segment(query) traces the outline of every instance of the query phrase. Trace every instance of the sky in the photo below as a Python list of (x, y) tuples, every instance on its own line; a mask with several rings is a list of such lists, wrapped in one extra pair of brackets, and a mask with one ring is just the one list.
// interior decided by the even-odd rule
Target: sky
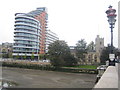
[[(39, 7), (45, 7), (47, 8), (48, 18), (48, 29), (49, 29), (58, 35), (59, 39), (61, 40), (65, 40), (69, 46), (74, 46), (79, 41), (77, 40), (85, 39), (88, 45), (91, 41), (93, 41), (95, 42), (95, 39), (97, 35), (101, 35), (99, 36), (105, 39), (104, 40), (105, 46), (111, 42), (110, 35), (110, 27), (107, 20), (106, 13), (105, 13), (108, 8), (109, 5), (112, 5), (114, 9), (118, 10), (118, 2), (120, 0), (1, 0), (0, 3), (0, 44), (4, 42), (8, 42), (13, 43), (14, 37), (14, 31), (15, 13), (27, 13)], [(115, 27), (113, 30), (114, 35), (114, 46), (117, 47), (118, 47), (118, 24), (116, 20)], [(116, 17), (117, 21), (118, 20), (117, 18), (119, 17)], [(118, 11), (115, 13), (117, 14)]]

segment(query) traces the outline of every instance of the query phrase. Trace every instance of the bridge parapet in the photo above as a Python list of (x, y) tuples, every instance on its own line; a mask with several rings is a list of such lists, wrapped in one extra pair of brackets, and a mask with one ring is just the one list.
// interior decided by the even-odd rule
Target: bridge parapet
[(99, 81), (98, 81), (94, 87), (94, 89), (97, 88), (118, 88), (118, 66), (116, 63), (116, 66), (108, 66), (108, 67), (104, 73), (103, 74)]

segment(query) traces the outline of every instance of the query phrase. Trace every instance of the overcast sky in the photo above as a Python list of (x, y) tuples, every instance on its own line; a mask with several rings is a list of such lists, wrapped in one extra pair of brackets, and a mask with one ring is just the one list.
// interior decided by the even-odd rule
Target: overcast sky
[[(15, 13), (27, 13), (39, 7), (47, 7), (48, 19), (48, 26), (50, 30), (54, 32), (58, 35), (60, 40), (65, 40), (68, 44), (69, 45), (75, 45), (79, 39), (85, 39), (87, 43), (90, 43), (91, 41), (95, 41), (96, 36), (99, 35), (104, 38), (105, 46), (109, 43), (110, 43), (110, 30), (105, 11), (107, 10), (109, 5), (112, 5), (114, 9), (118, 10), (118, 2), (120, 0), (1, 0), (0, 5), (0, 43), (5, 42), (12, 42), (13, 44), (14, 29)], [(114, 44), (117, 48), (118, 44), (118, 27), (117, 20), (115, 25), (114, 32)], [(117, 14), (118, 11), (115, 13)]]

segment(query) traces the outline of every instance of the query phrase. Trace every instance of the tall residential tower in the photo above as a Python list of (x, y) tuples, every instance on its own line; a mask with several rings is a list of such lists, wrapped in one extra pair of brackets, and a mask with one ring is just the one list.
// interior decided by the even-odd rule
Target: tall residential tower
[(15, 15), (15, 24), (14, 39), (13, 52), (13, 56), (22, 56), (27, 55), (25, 56), (30, 57), (33, 53), (35, 57), (36, 56), (37, 56), (39, 51), (39, 47), (40, 31), (40, 25), (39, 21), (35, 19), (35, 18), (28, 14), (22, 13), (18, 13), (16, 14)]
[[(37, 8), (37, 9), (32, 11), (28, 13), (16, 13), (15, 16), (15, 24), (14, 39), (13, 52), (13, 56), (18, 56), (16, 55), (23, 56), (25, 55), (30, 58), (32, 56), (30, 55), (38, 56), (38, 54), (45, 54), (46, 52), (46, 46), (49, 47), (46, 44), (46, 42), (49, 36), (48, 35), (49, 31), (47, 31), (47, 24), (48, 14), (46, 12), (46, 8), (44, 7), (39, 7), (41, 8)], [(53, 37), (51, 38), (56, 40), (55, 34), (50, 36)]]
[(40, 52), (38, 53), (43, 54), (45, 53), (45, 43), (46, 39), (45, 41), (46, 34), (47, 24), (48, 15), (46, 11), (46, 8), (44, 7), (39, 7), (41, 8), (37, 8), (37, 10), (32, 11), (29, 13), (28, 14), (32, 16), (37, 20), (39, 21), (40, 25)]

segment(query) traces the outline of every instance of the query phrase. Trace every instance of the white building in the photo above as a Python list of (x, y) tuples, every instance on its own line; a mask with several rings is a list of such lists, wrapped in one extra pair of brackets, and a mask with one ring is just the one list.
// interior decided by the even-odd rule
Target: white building
[(46, 30), (46, 52), (48, 52), (48, 48), (50, 44), (57, 40), (59, 40), (59, 39), (56, 33), (53, 32), (49, 30)]

